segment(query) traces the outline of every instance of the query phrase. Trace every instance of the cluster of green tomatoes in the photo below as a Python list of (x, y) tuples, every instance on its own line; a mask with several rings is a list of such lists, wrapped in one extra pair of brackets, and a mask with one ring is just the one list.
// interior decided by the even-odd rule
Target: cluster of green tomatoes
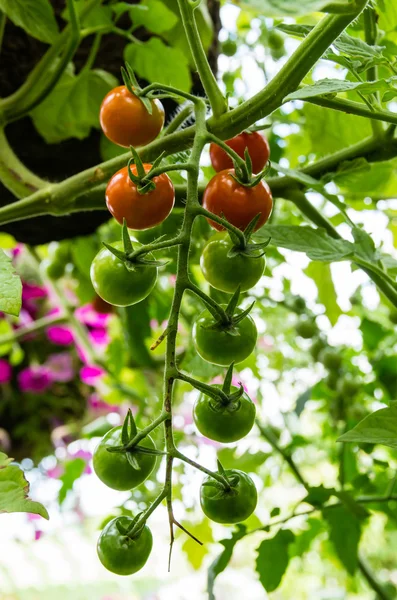
[[(238, 441), (253, 428), (256, 412), (255, 405), (243, 389), (231, 385), (233, 365), (244, 361), (254, 349), (257, 341), (257, 328), (248, 310), (237, 308), (240, 291), (247, 291), (259, 281), (265, 269), (265, 260), (260, 244), (249, 243), (250, 235), (267, 221), (272, 208), (272, 197), (268, 185), (259, 176), (252, 186), (242, 184), (234, 175), (233, 161), (223, 148), (212, 142), (210, 149), (211, 162), (217, 173), (206, 186), (202, 204), (212, 215), (224, 218), (237, 229), (244, 232), (245, 243), (241, 244), (238, 237), (226, 231), (221, 223), (208, 219), (212, 227), (217, 230), (204, 247), (200, 263), (204, 277), (213, 288), (232, 295), (229, 304), (221, 305), (223, 320), (207, 308), (194, 321), (192, 334), (195, 348), (203, 359), (214, 364), (229, 367), (223, 386), (207, 386), (206, 392), (199, 395), (194, 407), (194, 421), (199, 431), (208, 438), (225, 443)], [(123, 227), (123, 240), (110, 247), (106, 245), (94, 258), (91, 268), (91, 278), (95, 291), (104, 301), (117, 306), (128, 306), (139, 302), (149, 295), (157, 281), (158, 263), (150, 252), (139, 251), (144, 247), (127, 233), (127, 228), (138, 231), (156, 227), (169, 216), (174, 206), (175, 192), (173, 184), (166, 172), (151, 175), (159, 163), (143, 164), (134, 152), (134, 160), (111, 177), (106, 190), (106, 204), (112, 215)], [(130, 490), (143, 483), (153, 470), (159, 453), (150, 435), (139, 436), (134, 424), (129, 435), (125, 424), (109, 431), (100, 442), (93, 456), (94, 470), (103, 483), (115, 490)], [(158, 99), (152, 99), (150, 112), (129, 86), (118, 86), (106, 96), (101, 106), (100, 121), (105, 135), (117, 145), (133, 148), (149, 143), (160, 133), (164, 123), (164, 110)], [(98, 540), (98, 555), (104, 566), (121, 575), (133, 574), (145, 564), (152, 548), (152, 535), (145, 522), (141, 522), (139, 517), (117, 517), (106, 525)], [(245, 473), (235, 469), (224, 471), (220, 465), (221, 481), (208, 475), (202, 484), (200, 497), (202, 510), (211, 519), (220, 523), (237, 523), (246, 519), (256, 509), (257, 493), (253, 480)], [(245, 132), (226, 142), (242, 159), (249, 154), (253, 173), (260, 173), (269, 160), (269, 147), (265, 138), (257, 132)]]

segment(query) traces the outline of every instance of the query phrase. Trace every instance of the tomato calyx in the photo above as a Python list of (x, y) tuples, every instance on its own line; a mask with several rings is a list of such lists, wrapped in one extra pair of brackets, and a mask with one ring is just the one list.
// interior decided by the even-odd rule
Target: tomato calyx
[(218, 458), (217, 462), (218, 470), (218, 474), (221, 475), (225, 482), (223, 483), (217, 479), (213, 478), (207, 480), (202, 483), (202, 487), (211, 487), (216, 489), (218, 491), (212, 497), (212, 499), (220, 499), (226, 496), (237, 496), (239, 492), (238, 491), (237, 487), (239, 483), (239, 479), (238, 475), (228, 475)]
[[(138, 192), (142, 195), (146, 194), (156, 189), (156, 185), (152, 178), (154, 175), (154, 171), (158, 176), (158, 168), (164, 156), (164, 152), (158, 156), (151, 166), (150, 170), (146, 173), (142, 160), (136, 150), (130, 145), (130, 150), (132, 154), (132, 158), (130, 158), (127, 165), (128, 175), (130, 179), (136, 186)], [(137, 172), (137, 174), (132, 173), (131, 164), (135, 164)]]
[(135, 255), (134, 249), (128, 230), (125, 219), (124, 218), (122, 232), (122, 240), (124, 248), (124, 252), (104, 242), (102, 242), (104, 246), (122, 262), (123, 262), (128, 271), (134, 271), (138, 268), (149, 267), (147, 266), (161, 267), (168, 263), (146, 258), (144, 252), (140, 251), (139, 255)]
[(126, 527), (122, 524), (121, 519), (116, 521), (116, 526), (121, 536), (125, 537), (127, 543), (132, 541), (138, 539), (142, 533), (144, 529), (146, 524), (146, 520), (141, 519), (143, 512), (139, 512), (133, 519), (129, 527)]
[(137, 80), (134, 72), (131, 66), (128, 62), (125, 62), (125, 68), (121, 66), (121, 73), (124, 84), (130, 93), (140, 98), (148, 113), (152, 116), (153, 110), (151, 100), (143, 95), (139, 93), (142, 89)]
[(233, 258), (239, 255), (241, 255), (252, 258), (262, 258), (266, 253), (264, 250), (269, 244), (271, 240), (271, 236), (266, 241), (259, 243), (250, 243), (250, 239), (255, 230), (257, 224), (262, 214), (258, 213), (247, 226), (243, 232), (243, 236), (237, 235), (233, 230), (229, 229), (228, 233), (233, 245), (227, 254), (228, 258)]
[(214, 322), (209, 325), (200, 325), (203, 329), (223, 331), (232, 336), (240, 336), (239, 332), (236, 326), (245, 318), (249, 315), (255, 303), (255, 301), (245, 310), (235, 314), (238, 306), (240, 294), (240, 285), (231, 298), (225, 310), (224, 310), (219, 307), (219, 311), (215, 310), (212, 306), (208, 304), (207, 308), (214, 318)]
[(121, 434), (122, 445), (112, 447), (107, 449), (108, 452), (125, 454), (128, 461), (132, 468), (139, 471), (141, 468), (136, 456), (138, 454), (145, 454), (154, 456), (163, 455), (163, 452), (153, 448), (149, 448), (135, 444), (131, 444), (138, 433), (134, 418), (130, 409), (129, 409), (124, 421)]

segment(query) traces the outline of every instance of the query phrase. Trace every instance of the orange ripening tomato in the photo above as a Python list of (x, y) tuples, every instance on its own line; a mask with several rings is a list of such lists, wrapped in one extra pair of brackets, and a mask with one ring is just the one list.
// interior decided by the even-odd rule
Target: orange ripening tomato
[[(113, 175), (108, 184), (106, 191), (106, 200), (107, 208), (115, 219), (122, 225), (125, 218), (128, 228), (138, 230), (143, 230), (156, 226), (166, 219), (172, 210), (175, 199), (175, 192), (173, 184), (166, 172), (153, 178), (155, 189), (149, 192), (143, 194), (139, 193), (136, 185), (130, 178), (128, 172), (128, 168), (124, 167)], [(150, 172), (151, 164), (144, 164), (145, 173)], [(133, 174), (137, 175), (136, 165), (131, 165), (131, 170)]]
[[(243, 159), (245, 150), (247, 147), (252, 163), (252, 170), (255, 175), (262, 171), (269, 159), (270, 153), (270, 148), (267, 140), (260, 133), (256, 132), (249, 133), (244, 132), (225, 142), (225, 143)], [(232, 159), (221, 147), (214, 143), (210, 144), (210, 157), (213, 168), (218, 172), (234, 167)]]
[[(260, 214), (260, 217), (256, 225), (255, 230), (257, 230), (266, 223), (270, 215), (273, 204), (271, 191), (267, 183), (263, 179), (254, 187), (246, 187), (239, 183), (231, 176), (235, 174), (234, 169), (229, 169), (217, 173), (208, 184), (204, 192), (203, 199), (203, 204), (204, 208), (218, 216), (222, 216), (233, 225), (243, 231), (256, 215)], [(207, 220), (213, 228), (219, 231), (224, 230), (223, 226), (209, 219)]]
[(160, 101), (156, 99), (151, 101), (152, 109), (152, 114), (149, 114), (145, 106), (140, 98), (129, 91), (126, 86), (118, 86), (112, 90), (107, 94), (102, 102), (100, 109), (100, 122), (102, 130), (108, 139), (117, 144), (124, 147), (145, 145), (149, 143), (157, 137), (163, 127), (165, 118), (164, 109)]

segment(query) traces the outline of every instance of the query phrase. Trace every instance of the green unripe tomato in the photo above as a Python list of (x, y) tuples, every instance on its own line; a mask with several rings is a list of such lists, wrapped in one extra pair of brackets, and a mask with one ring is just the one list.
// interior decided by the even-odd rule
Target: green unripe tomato
[(101, 533), (97, 543), (97, 554), (103, 566), (108, 570), (118, 575), (127, 576), (135, 573), (144, 567), (152, 550), (153, 540), (150, 529), (146, 525), (138, 536), (132, 538), (122, 534), (117, 527), (118, 522), (126, 529), (132, 526), (133, 519), (126, 516), (113, 518), (105, 527)]
[[(123, 262), (105, 247), (98, 252), (91, 265), (90, 275), (93, 286), (97, 294), (104, 300), (110, 304), (117, 306), (127, 306), (135, 304), (141, 301), (149, 295), (156, 283), (157, 279), (157, 267), (153, 266), (137, 266), (134, 271), (129, 271)], [(122, 241), (113, 244), (113, 247), (120, 251), (125, 251)], [(132, 239), (134, 250), (143, 246)], [(154, 261), (153, 255), (149, 253), (145, 257)]]
[[(197, 428), (201, 434), (212, 440), (224, 443), (234, 442), (246, 436), (251, 430), (254, 424), (256, 413), (255, 405), (245, 392), (236, 402), (223, 405), (219, 402), (201, 393), (194, 406), (193, 413), (193, 417)], [(231, 393), (237, 392), (239, 388), (232, 386)], [(221, 388), (221, 385), (215, 387)]]
[(327, 342), (322, 337), (318, 337), (316, 338), (315, 338), (310, 349), (310, 353), (314, 360), (318, 361), (320, 353), (322, 352), (327, 345)]
[(43, 274), (52, 280), (57, 280), (61, 278), (65, 273), (65, 264), (54, 260), (46, 259), (41, 262), (40, 268)]
[(204, 247), (200, 260), (200, 264), (204, 277), (212, 287), (221, 291), (229, 293), (234, 293), (240, 284), (241, 292), (244, 292), (255, 286), (263, 274), (265, 266), (265, 257), (256, 258), (242, 254), (229, 258), (228, 254), (234, 245), (227, 232), (219, 232), (212, 236)]
[(318, 329), (314, 319), (306, 315), (302, 315), (296, 325), (296, 331), (298, 335), (305, 339), (310, 339), (314, 337), (318, 331)]
[(66, 242), (50, 242), (48, 249), (48, 255), (51, 260), (66, 265), (69, 261), (71, 257), (70, 243), (65, 241)]
[(275, 50), (279, 50), (284, 49), (284, 39), (281, 33), (280, 33), (274, 29), (271, 29), (268, 33), (268, 44), (270, 49)]
[[(235, 326), (238, 335), (231, 335), (227, 331), (215, 329), (209, 329), (206, 327), (214, 325), (214, 318), (208, 310), (204, 310), (194, 322), (192, 333), (194, 346), (199, 355), (205, 360), (211, 363), (222, 366), (229, 366), (232, 362), (239, 363), (243, 361), (251, 354), (255, 347), (257, 339), (257, 328), (250, 314)], [(235, 314), (239, 315), (242, 311), (238, 308)], [(220, 305), (225, 309), (227, 305)]]
[[(156, 455), (145, 454), (137, 452), (133, 454), (139, 464), (139, 470), (134, 468), (129, 462), (125, 453), (116, 453), (110, 452), (107, 450), (122, 445), (121, 434), (122, 430), (122, 426), (117, 426), (106, 433), (94, 452), (93, 459), (93, 465), (95, 473), (104, 484), (113, 489), (121, 491), (126, 491), (138, 486), (146, 480), (153, 470), (156, 463)], [(151, 449), (157, 448), (150, 436), (146, 436), (138, 445)]]
[(231, 57), (235, 55), (237, 51), (237, 43), (233, 40), (229, 38), (221, 44), (221, 53), (229, 57)]
[(218, 523), (229, 524), (238, 523), (247, 519), (255, 510), (257, 503), (257, 491), (253, 481), (248, 474), (236, 469), (226, 470), (227, 479), (235, 484), (229, 490), (223, 489), (219, 485), (219, 483), (209, 476), (204, 480), (200, 490), (200, 499), (201, 507), (205, 515), (210, 519)]
[(332, 348), (328, 347), (321, 351), (319, 355), (319, 359), (327, 369), (337, 371), (340, 367), (342, 363), (342, 357), (341, 352), (336, 349), (337, 348)]

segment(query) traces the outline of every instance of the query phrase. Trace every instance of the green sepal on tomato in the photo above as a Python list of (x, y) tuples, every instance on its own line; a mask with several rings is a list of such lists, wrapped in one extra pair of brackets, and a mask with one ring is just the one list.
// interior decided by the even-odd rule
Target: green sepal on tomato
[(138, 534), (131, 537), (122, 533), (122, 531), (126, 531), (133, 526), (135, 520), (130, 517), (123, 516), (112, 519), (104, 528), (99, 537), (97, 544), (97, 553), (101, 562), (106, 569), (118, 575), (125, 576), (133, 574), (143, 568), (147, 561), (152, 549), (153, 543), (153, 538), (150, 530), (145, 524)]
[[(257, 339), (257, 328), (251, 316), (247, 315), (239, 322), (230, 327), (216, 327), (216, 321), (212, 314), (206, 309), (198, 317), (194, 322), (192, 331), (193, 341), (196, 350), (201, 357), (208, 362), (222, 366), (228, 366), (233, 362), (237, 364), (243, 361), (251, 354), (255, 347)], [(243, 312), (241, 309), (237, 309), (234, 314), (237, 316)], [(226, 305), (221, 305), (221, 308), (226, 309)]]
[[(194, 405), (193, 414), (195, 425), (202, 435), (212, 440), (224, 443), (231, 443), (243, 438), (250, 432), (255, 422), (256, 410), (255, 405), (245, 392), (240, 397), (232, 401), (224, 402), (215, 399), (201, 393)], [(237, 387), (232, 386), (229, 394), (234, 394), (239, 391)], [(221, 385), (215, 387), (221, 388)]]
[(241, 522), (247, 519), (254, 511), (256, 507), (258, 497), (256, 488), (254, 483), (249, 475), (240, 470), (234, 469), (224, 471), (224, 473), (230, 483), (229, 489), (213, 478), (209, 476), (203, 481), (200, 491), (200, 501), (201, 507), (205, 515), (214, 522), (225, 524), (232, 524)]
[[(105, 246), (99, 252), (94, 259), (91, 265), (90, 275), (93, 286), (97, 294), (104, 300), (110, 304), (117, 306), (127, 306), (135, 304), (141, 301), (149, 295), (156, 283), (157, 279), (157, 267), (153, 265), (149, 265), (137, 264), (134, 270), (129, 270), (124, 262), (114, 254)], [(124, 247), (123, 242), (114, 242), (113, 246), (117, 251), (124, 252)], [(143, 245), (132, 240), (135, 250), (139, 249)], [(146, 259), (154, 260), (153, 254), (147, 253)]]
[[(93, 459), (93, 465), (95, 473), (104, 484), (113, 489), (121, 491), (126, 491), (135, 488), (145, 481), (154, 469), (156, 462), (156, 454), (141, 453), (138, 448), (132, 453), (139, 468), (134, 468), (129, 461), (126, 453), (108, 451), (122, 445), (122, 427), (118, 426), (113, 428), (104, 436), (94, 452)], [(156, 446), (151, 438), (148, 434), (138, 445), (151, 450), (156, 450)]]
[(264, 256), (260, 256), (248, 255), (243, 252), (236, 253), (232, 256), (228, 256), (235, 247), (227, 232), (219, 232), (212, 236), (205, 245), (201, 256), (200, 263), (201, 269), (205, 278), (212, 287), (221, 291), (229, 293), (234, 293), (239, 286), (242, 293), (254, 287), (262, 276), (265, 268), (265, 260)]

